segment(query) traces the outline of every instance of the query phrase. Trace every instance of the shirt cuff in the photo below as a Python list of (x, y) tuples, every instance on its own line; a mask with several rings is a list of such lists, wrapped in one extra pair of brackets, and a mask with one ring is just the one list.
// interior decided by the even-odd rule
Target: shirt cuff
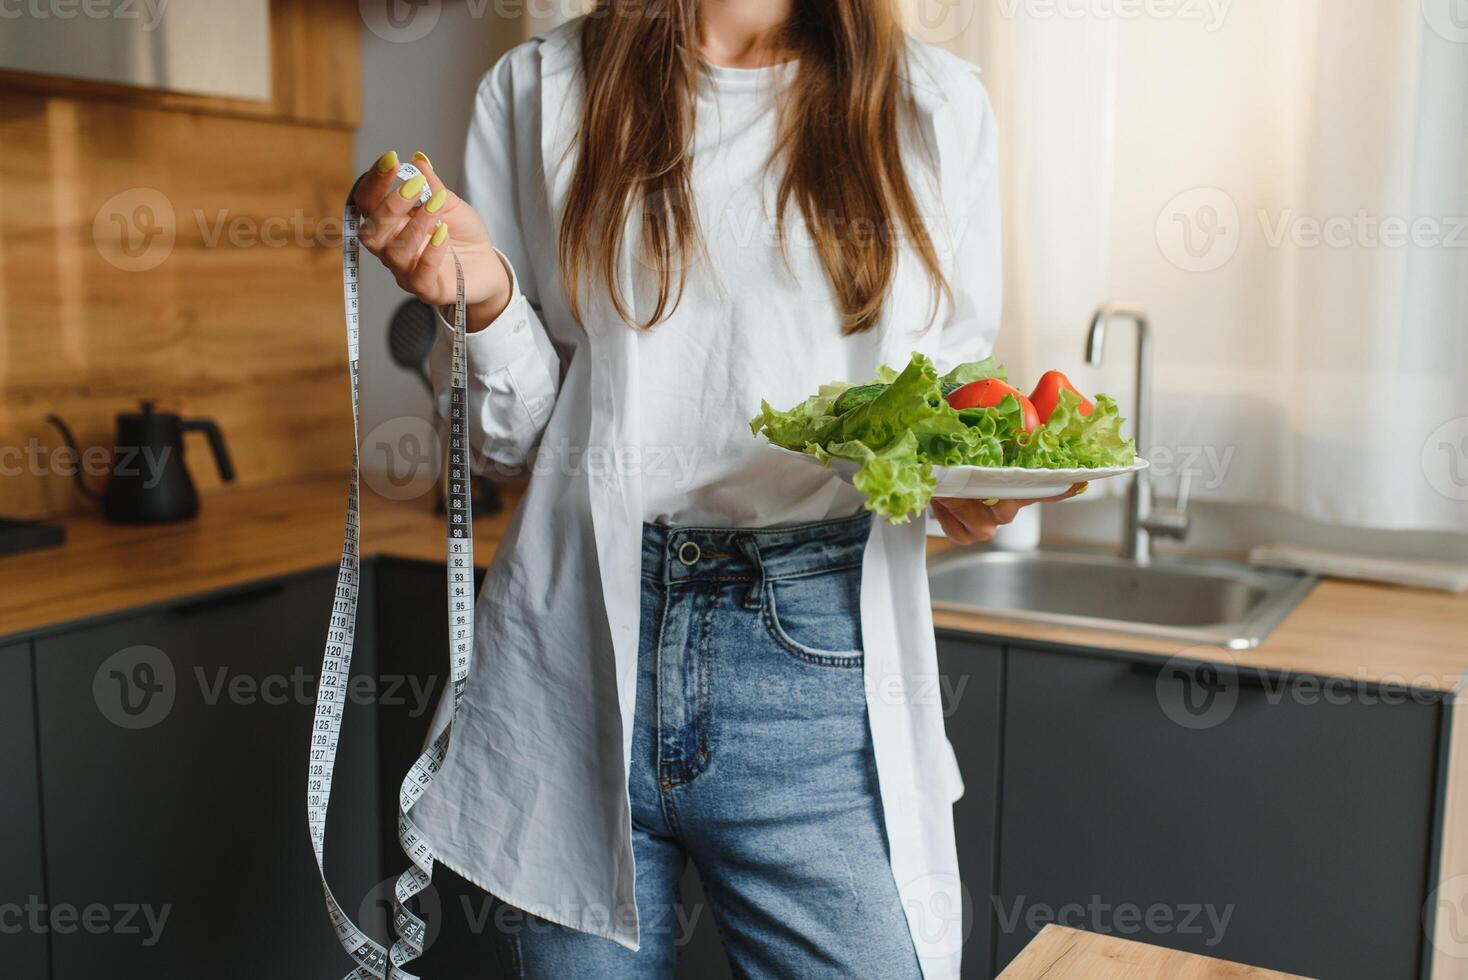
[[(472, 369), (477, 373), (488, 374), (504, 368), (536, 350), (536, 346), (527, 314), (527, 302), (519, 288), (517, 275), (511, 263), (503, 253), (494, 249), (509, 274), (511, 298), (499, 315), (484, 328), (466, 334), (466, 349)], [(452, 342), (453, 326), (445, 317), (445, 310), (452, 311), (452, 305), (435, 309), (441, 337), (446, 342)]]

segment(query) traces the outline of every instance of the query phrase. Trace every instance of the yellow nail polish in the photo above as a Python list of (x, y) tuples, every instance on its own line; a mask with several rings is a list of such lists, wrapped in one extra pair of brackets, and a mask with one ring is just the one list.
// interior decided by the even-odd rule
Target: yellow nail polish
[(381, 174), (386, 174), (391, 172), (396, 169), (399, 163), (398, 155), (396, 150), (389, 150), (380, 157), (376, 163), (376, 170)]
[(985, 498), (980, 501), (983, 505), (991, 507), (996, 505), (1000, 502), (998, 498)]
[(430, 244), (435, 247), (441, 246), (447, 237), (448, 231), (447, 225), (440, 222), (436, 228), (430, 240)]
[(429, 199), (424, 206), (427, 213), (432, 214), (436, 214), (441, 208), (446, 200), (446, 189), (440, 187)]
[(1088, 490), (1089, 486), (1089, 482), (1083, 482), (1076, 490), (1073, 496), (1080, 496)]
[(420, 151), (414, 153), (411, 159), (414, 164), (423, 165), (432, 168), (432, 163), (428, 156)]
[(414, 200), (418, 198), (422, 190), (426, 184), (426, 178), (420, 174), (406, 181), (399, 189), (400, 196), (407, 200)]

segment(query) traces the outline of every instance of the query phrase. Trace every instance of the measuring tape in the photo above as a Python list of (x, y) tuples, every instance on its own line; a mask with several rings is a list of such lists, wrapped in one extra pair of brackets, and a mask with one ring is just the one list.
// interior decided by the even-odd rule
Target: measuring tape
[[(410, 810), (426, 791), (445, 760), (453, 726), (465, 687), (473, 645), (474, 575), (468, 434), (466, 323), (464, 276), (457, 254), (453, 256), (456, 282), (451, 363), (447, 497), (448, 616), (454, 712), (402, 781), (399, 793), (398, 830), (400, 845), (412, 864), (396, 881), (393, 922), (396, 938), (390, 951), (362, 932), (342, 909), (327, 882), (324, 865), (327, 814), (351, 668), (360, 582), (360, 472), (359, 273), (360, 267), (359, 212), (350, 195), (343, 210), (343, 289), (354, 429), (354, 443), (344, 534), (335, 592), (316, 697), (308, 771), (307, 812), (311, 839), (328, 912), (340, 943), (357, 965), (344, 980), (419, 980), (401, 967), (423, 953), (427, 927), (404, 903), (430, 885), (435, 854), (431, 843), (410, 819)], [(420, 174), (415, 165), (404, 163), (395, 174), (400, 182)], [(425, 203), (431, 195), (426, 182), (418, 203)]]

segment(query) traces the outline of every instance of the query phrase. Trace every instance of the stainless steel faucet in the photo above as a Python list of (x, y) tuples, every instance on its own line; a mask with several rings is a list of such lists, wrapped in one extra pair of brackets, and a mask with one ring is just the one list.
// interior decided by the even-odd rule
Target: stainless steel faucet
[[(1096, 311), (1089, 328), (1086, 353), (1087, 364), (1101, 364), (1108, 323), (1113, 319), (1124, 319), (1133, 323), (1137, 333), (1134, 409), (1132, 423), (1134, 439), (1139, 452), (1150, 451), (1151, 341), (1147, 314), (1138, 304), (1112, 302), (1104, 305)], [(1163, 513), (1153, 514), (1150, 482), (1143, 471), (1132, 475), (1128, 490), (1120, 555), (1143, 565), (1151, 562), (1151, 536), (1155, 534), (1180, 539), (1187, 533), (1189, 523), (1186, 511), (1187, 487), (1186, 477), (1180, 484), (1177, 505)]]

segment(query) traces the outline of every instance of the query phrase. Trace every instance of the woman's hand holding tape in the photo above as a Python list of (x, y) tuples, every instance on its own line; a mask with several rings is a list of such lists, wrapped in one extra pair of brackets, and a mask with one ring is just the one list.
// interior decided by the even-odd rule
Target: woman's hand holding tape
[[(463, 269), (468, 332), (482, 329), (500, 315), (512, 296), (509, 270), (492, 246), (489, 232), (482, 218), (464, 200), (443, 185), (426, 154), (415, 153), (411, 162), (421, 173), (394, 189), (399, 163), (396, 151), (387, 152), (359, 178), (352, 199), (361, 213), (360, 244), (386, 266), (402, 289), (435, 308), (455, 302), (455, 274), (450, 252), (457, 254)], [(425, 184), (432, 196), (419, 204)]]

